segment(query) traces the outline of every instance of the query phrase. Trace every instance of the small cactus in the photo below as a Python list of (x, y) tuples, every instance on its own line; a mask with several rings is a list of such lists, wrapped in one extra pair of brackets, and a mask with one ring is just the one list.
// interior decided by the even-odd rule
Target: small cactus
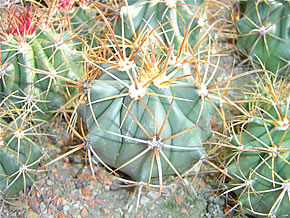
[[(30, 120), (30, 115), (26, 113), (20, 114), (14, 114), (11, 109), (4, 115), (2, 114), (0, 118), (0, 196), (3, 197), (12, 196), (16, 194), (21, 190), (25, 192), (27, 187), (31, 186), (35, 180), (35, 170), (38, 165), (40, 160), (43, 155), (42, 147), (40, 145), (35, 139), (37, 139), (37, 126), (33, 126)], [(3, 105), (1, 103), (1, 110)], [(8, 120), (12, 120), (9, 123)]]
[[(238, 197), (238, 203), (241, 207), (243, 212), (259, 216), (286, 216), (289, 211), (289, 189), (290, 179), (289, 175), (290, 167), (289, 163), (290, 161), (290, 140), (289, 125), (290, 121), (289, 106), (289, 86), (285, 88), (282, 86), (274, 87), (268, 75), (266, 77), (266, 89), (262, 92), (256, 91), (254, 95), (248, 100), (251, 103), (249, 107), (250, 111), (245, 114), (247, 118), (243, 121), (240, 120), (233, 124), (232, 131), (232, 139), (230, 147), (234, 150), (233, 156), (229, 160), (225, 171), (230, 178), (229, 190), (224, 193), (235, 192)], [(281, 96), (277, 96), (277, 90), (281, 90)], [(240, 126), (237, 131), (236, 125)]]

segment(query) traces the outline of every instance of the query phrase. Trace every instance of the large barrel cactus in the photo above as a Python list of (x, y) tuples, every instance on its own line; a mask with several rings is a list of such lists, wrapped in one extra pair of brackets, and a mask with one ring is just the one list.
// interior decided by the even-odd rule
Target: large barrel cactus
[[(76, 91), (65, 87), (69, 82), (78, 80), (83, 74), (82, 63), (81, 65), (82, 57), (76, 49), (74, 42), (71, 40), (77, 37), (66, 31), (57, 32), (53, 28), (49, 29), (43, 29), (34, 24), (32, 10), (23, 8), (24, 11), (20, 11), (16, 6), (5, 12), (8, 26), (4, 35), (6, 37), (1, 43), (1, 77), (0, 90), (3, 96), (11, 95), (11, 100), (20, 107), (27, 107), (27, 105), (34, 105), (33, 110), (39, 114), (46, 114), (46, 112), (58, 109), (64, 105), (68, 97), (72, 95)], [(14, 12), (16, 19), (11, 18)]]
[[(141, 157), (139, 157), (131, 163), (121, 169), (124, 172), (131, 176), (134, 180), (146, 182), (150, 174), (152, 155), (154, 148), (164, 152), (165, 155), (178, 172), (184, 172), (194, 161), (198, 161), (205, 152), (202, 144), (211, 134), (210, 128), (204, 122), (211, 119), (213, 112), (213, 107), (208, 103), (205, 104), (201, 117), (197, 124), (197, 119), (201, 110), (201, 99), (196, 88), (190, 83), (179, 86), (172, 86), (161, 90), (153, 85), (146, 87), (146, 92), (152, 93), (145, 96), (140, 99), (132, 99), (132, 95), (127, 95), (130, 91), (131, 84), (129, 79), (120, 81), (101, 79), (93, 82), (90, 92), (89, 99), (85, 118), (89, 132), (87, 138), (98, 155), (104, 161), (109, 165), (117, 168), (138, 156), (141, 152), (145, 154)], [(167, 175), (174, 172), (167, 160), (162, 158), (162, 175)], [(154, 177), (158, 176), (157, 168), (154, 168), (152, 175)], [(184, 130), (188, 130), (179, 136), (176, 136)], [(171, 106), (172, 96), (176, 97)], [(201, 125), (189, 130), (190, 128), (201, 123)], [(177, 135), (171, 139), (169, 137)], [(180, 98), (184, 100), (175, 100)]]
[[(136, 181), (146, 182), (152, 177), (160, 177), (174, 173), (181, 173), (188, 169), (195, 162), (201, 159), (205, 152), (203, 144), (212, 134), (209, 125), (215, 111), (214, 107), (208, 100), (204, 100), (208, 93), (193, 82), (191, 67), (186, 63), (163, 66), (169, 60), (164, 56), (154, 57), (155, 52), (162, 55), (162, 51), (158, 52), (150, 45), (148, 51), (134, 64), (129, 65), (126, 69), (103, 64), (97, 66), (102, 72), (101, 78), (93, 82), (88, 93), (86, 104), (78, 109), (87, 124), (88, 134), (86, 138), (100, 159), (110, 166), (124, 172)], [(153, 59), (160, 62), (154, 64)]]
[(258, 63), (264, 65), (266, 68), (274, 73), (285, 74), (289, 73), (290, 52), (288, 48), (290, 47), (290, 32), (289, 34), (290, 26), (290, 8), (289, 1), (247, 1), (244, 15), (237, 23), (238, 36), (237, 45), (238, 48), (245, 51), (247, 55)]
[[(120, 16), (112, 31), (109, 27), (112, 38), (107, 39), (110, 45), (103, 45), (103, 49), (113, 56), (106, 59), (100, 57), (90, 62), (101, 71), (101, 77), (90, 84), (90, 89), (86, 90), (87, 96), (87, 102), (79, 108), (78, 112), (86, 122), (88, 133), (86, 137), (87, 142), (95, 153), (95, 157), (114, 169), (116, 172), (121, 171), (128, 175), (135, 181), (150, 184), (150, 178), (159, 177), (159, 184), (162, 185), (162, 179), (164, 175), (175, 174), (179, 175), (187, 170), (206, 155), (203, 144), (212, 134), (209, 123), (215, 112), (215, 104), (209, 97), (208, 82), (200, 76), (198, 58), (188, 52), (186, 48), (193, 52), (195, 44), (200, 45), (205, 39), (208, 33), (204, 34), (199, 27), (197, 17), (202, 14), (203, 5), (200, 1), (171, 3), (167, 1), (157, 2), (125, 1), (120, 10)], [(194, 67), (198, 71), (195, 76)], [(179, 49), (182, 43), (185, 47)]]

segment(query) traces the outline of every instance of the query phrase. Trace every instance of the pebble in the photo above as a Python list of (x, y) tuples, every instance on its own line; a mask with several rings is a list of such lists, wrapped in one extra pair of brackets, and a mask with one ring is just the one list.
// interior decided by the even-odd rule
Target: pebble
[(158, 192), (150, 191), (149, 190), (148, 195), (150, 198), (155, 200), (158, 196)]
[(40, 207), (41, 212), (44, 212), (46, 210), (46, 206), (44, 202), (41, 202)]
[(72, 216), (74, 216), (79, 215), (77, 214), (81, 211), (80, 210), (79, 208), (71, 208), (70, 207), (69, 212)]
[(54, 182), (48, 179), (47, 181), (47, 185), (51, 186), (55, 184)]
[(53, 215), (48, 214), (44, 214), (43, 213), (42, 218), (54, 218)]
[(80, 207), (80, 205), (79, 204), (75, 204), (74, 203), (73, 208), (79, 209)]
[(85, 187), (81, 189), (83, 190), (81, 191), (83, 195), (90, 195), (91, 194), (91, 190), (88, 188)]
[(63, 212), (65, 213), (69, 211), (70, 207), (69, 205), (64, 205), (63, 208)]
[(150, 198), (146, 197), (147, 196), (142, 196), (140, 200), (140, 204), (143, 205), (144, 205), (150, 202), (151, 201)]
[(81, 212), (81, 216), (84, 217), (88, 216), (88, 210), (85, 208), (83, 208)]
[(79, 193), (79, 189), (75, 189), (71, 191), (71, 194), (76, 195), (80, 194)]

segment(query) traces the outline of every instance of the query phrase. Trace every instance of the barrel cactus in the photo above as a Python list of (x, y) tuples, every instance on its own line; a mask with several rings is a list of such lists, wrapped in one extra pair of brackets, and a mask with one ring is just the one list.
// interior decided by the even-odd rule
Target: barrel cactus
[(63, 106), (69, 96), (73, 95), (76, 90), (65, 87), (72, 81), (77, 81), (83, 75), (82, 62), (82, 56), (77, 50), (73, 41), (76, 36), (66, 31), (57, 31), (53, 28), (47, 29), (43, 29), (37, 25), (32, 8), (25, 8), (14, 5), (3, 12), (5, 16), (8, 27), (1, 31), (4, 39), (1, 43), (1, 77), (0, 92), (6, 96), (11, 95), (11, 100), (20, 107), (35, 106), (29, 108), (36, 112), (35, 115), (47, 116), (47, 112), (55, 110)]
[(35, 170), (38, 165), (43, 153), (41, 146), (37, 141), (37, 126), (30, 125), (29, 114), (19, 114), (5, 113), (7, 114), (0, 117), (0, 194), (1, 198), (6, 196), (12, 196), (16, 194), (20, 191), (26, 191), (26, 187), (31, 186), (35, 180)]
[(275, 93), (275, 89), (268, 84), (269, 92), (257, 93), (250, 100), (253, 109), (247, 113), (252, 115), (246, 118), (246, 122), (242, 123), (239, 120), (240, 128), (232, 128), (232, 139), (230, 147), (234, 149), (233, 156), (229, 159), (226, 171), (231, 180), (228, 186), (229, 190), (225, 193), (234, 192), (238, 197), (238, 203), (245, 213), (251, 214), (257, 216), (281, 217), (289, 215), (289, 195), (290, 179), (289, 175), (290, 167), (289, 163), (290, 159), (290, 140), (289, 125), (290, 121), (289, 108), (289, 91), (287, 95), (287, 88), (279, 89), (285, 96), (281, 99)]
[[(200, 160), (206, 153), (203, 144), (212, 134), (209, 123), (215, 112), (215, 107), (206, 98), (209, 94), (205, 86), (199, 87), (191, 74), (191, 63), (181, 60), (173, 64), (168, 62), (171, 53), (167, 53), (148, 38), (148, 47), (141, 56), (142, 50), (136, 57), (136, 61), (132, 56), (133, 62), (128, 60), (127, 65), (113, 65), (101, 63), (96, 65), (102, 72), (100, 79), (92, 82), (91, 87), (87, 95), (87, 102), (78, 111), (85, 121), (88, 131), (86, 138), (91, 147), (102, 161), (114, 168), (116, 174), (119, 170), (129, 175), (134, 181), (149, 183), (151, 178), (158, 177), (162, 187), (162, 176), (175, 173), (179, 175), (189, 169), (192, 164)], [(113, 62), (112, 57), (108, 63)], [(133, 48), (125, 48), (128, 50)]]
[(215, 16), (211, 12), (209, 4), (210, 1), (199, 0), (191, 1), (186, 0), (176, 1), (164, 0), (166, 1), (141, 1), (129, 0), (124, 2), (119, 10), (119, 17), (115, 27), (115, 34), (120, 37), (124, 37), (129, 40), (137, 40), (138, 37), (146, 32), (154, 31), (162, 41), (168, 44), (174, 42), (174, 49), (176, 50), (181, 47), (188, 51), (193, 48), (197, 44), (204, 33), (208, 31), (210, 25), (208, 21)]
[(274, 73), (287, 75), (289, 73), (290, 53), (289, 49), (290, 45), (289, 31), (290, 27), (290, 8), (289, 1), (249, 1), (242, 3), (245, 8), (244, 16), (237, 22), (237, 28), (238, 34), (237, 43), (237, 47), (245, 53), (258, 64), (261, 64)]

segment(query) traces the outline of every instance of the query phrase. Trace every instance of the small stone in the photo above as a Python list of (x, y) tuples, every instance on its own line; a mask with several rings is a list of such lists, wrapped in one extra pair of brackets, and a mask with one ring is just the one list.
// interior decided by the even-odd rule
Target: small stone
[(48, 179), (47, 181), (47, 185), (50, 186), (54, 185), (54, 182)]
[(181, 204), (183, 201), (183, 199), (181, 195), (177, 195), (176, 197), (175, 195), (175, 200), (177, 204)]
[(105, 214), (109, 214), (110, 210), (106, 208), (104, 208), (104, 212)]
[(91, 180), (89, 181), (90, 185), (93, 185), (97, 183), (97, 181), (95, 180)]
[(145, 205), (150, 202), (150, 198), (146, 197), (147, 196), (142, 196), (140, 200), (140, 204), (143, 205)]
[(96, 202), (94, 200), (90, 200), (89, 202), (88, 200), (88, 206), (94, 208), (92, 207), (96, 207)]
[(88, 210), (84, 207), (81, 212), (81, 216), (84, 217), (88, 216)]
[(74, 217), (76, 217), (80, 210), (75, 208), (71, 208), (69, 211), (70, 214)]
[(56, 195), (53, 201), (53, 204), (57, 206), (59, 203), (62, 197), (60, 195)]
[(73, 208), (79, 209), (80, 208), (80, 204), (75, 204), (74, 203)]
[(76, 189), (73, 189), (71, 192), (71, 194), (76, 195), (80, 194), (77, 192), (80, 190)]
[(44, 202), (43, 201), (40, 205), (40, 208), (41, 212), (45, 212), (43, 211), (46, 210), (46, 206)]
[(68, 205), (64, 205), (63, 207), (63, 211), (64, 213), (68, 212), (68, 211), (70, 208), (70, 206)]
[(65, 198), (61, 198), (60, 205), (62, 205), (62, 206), (67, 204), (67, 200)]
[(85, 187), (86, 188), (82, 188), (82, 194), (85, 195), (90, 195), (91, 191), (90, 189)]
[(106, 208), (101, 207), (100, 209), (103, 213), (108, 214), (109, 214), (110, 210)]
[(148, 195), (151, 199), (156, 199), (158, 196), (158, 192), (150, 191), (149, 190)]
[(89, 201), (90, 197), (91, 196), (87, 195), (84, 197), (84, 201)]
[(207, 187), (203, 184), (201, 183), (198, 185), (202, 188), (206, 188)]
[(62, 168), (63, 169), (67, 169), (69, 164), (68, 163), (67, 161), (63, 163)]
[(180, 210), (181, 213), (186, 214), (187, 212), (187, 210), (183, 208)]
[(100, 205), (102, 204), (102, 201), (99, 199), (95, 199), (96, 203)]
[(64, 213), (60, 213), (56, 215), (58, 216), (56, 217), (61, 218), (65, 218), (65, 214)]
[(40, 217), (44, 218), (53, 218), (53, 215), (49, 214), (42, 214), (44, 215)]

